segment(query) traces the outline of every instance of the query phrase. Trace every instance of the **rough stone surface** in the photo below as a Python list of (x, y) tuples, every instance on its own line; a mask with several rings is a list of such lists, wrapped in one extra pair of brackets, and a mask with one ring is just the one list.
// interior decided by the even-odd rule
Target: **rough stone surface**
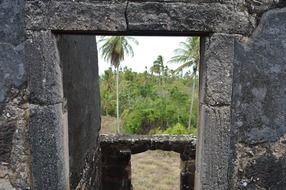
[(0, 118), (0, 177), (1, 185), (3, 182), (3, 189), (12, 189), (7, 187), (12, 187), (16, 189), (28, 189), (32, 187), (31, 180), (31, 155), (30, 138), (28, 124), (29, 107), (28, 106), (28, 94), (26, 90), (26, 86), (23, 86), (21, 90), (15, 88), (11, 89), (7, 103), (4, 110), (3, 109), (3, 114)]
[(210, 37), (204, 38), (204, 54), (202, 58), (203, 63), (201, 65), (203, 72), (201, 79), (204, 83), (200, 86), (203, 88), (201, 95), (202, 101), (200, 102), (212, 106), (227, 106), (231, 105), (233, 77), (234, 53), (234, 45), (235, 39), (240, 37), (237, 35), (215, 34)]
[(44, 189), (48, 190), (61, 189), (66, 189), (67, 185), (67, 180), (68, 174), (66, 174), (64, 155), (64, 146), (63, 138), (64, 140), (63, 117), (63, 104), (58, 104), (46, 106), (36, 105), (30, 104), (30, 128), (33, 154), (32, 161), (33, 185), (33, 190), (40, 190)]
[(111, 149), (109, 150), (115, 149), (119, 150), (130, 149), (132, 154), (140, 153), (149, 150), (157, 150), (174, 151), (180, 153), (184, 153), (184, 151), (189, 151), (195, 155), (196, 139), (190, 135), (154, 135), (156, 136), (140, 135), (125, 136), (117, 135), (100, 135), (100, 145), (102, 149)]
[(106, 150), (108, 149), (104, 149), (102, 152), (102, 180), (101, 182), (102, 186), (102, 190), (132, 190), (131, 177), (131, 151), (128, 149), (114, 149), (111, 151)]
[(11, 86), (18, 87), (22, 85), (26, 78), (25, 70), (25, 66), (23, 60), (23, 45), (16, 46), (16, 47), (11, 44), (7, 43), (1, 43), (0, 41), (0, 86), (1, 84), (0, 93), (0, 108), (3, 108), (7, 93), (9, 93)]
[[(201, 80), (201, 107), (199, 145), (197, 149), (197, 189), (213, 190), (218, 189), (285, 189), (285, 140), (285, 102), (285, 38), (285, 10), (286, 0), (131, 0), (53, 0), (0, 0), (0, 133), (0, 188), (11, 189), (68, 189), (67, 166), (64, 159), (63, 114), (67, 113), (62, 107), (64, 102), (61, 71), (54, 33), (66, 32), (83, 33), (109, 33), (120, 32), (120, 34), (159, 34), (163, 35), (176, 34), (180, 35), (195, 34), (208, 37), (204, 39), (202, 63), (207, 63), (200, 68), (207, 73)], [(87, 154), (83, 163), (83, 172), (79, 184), (86, 184), (89, 175), (96, 175), (96, 181), (100, 180), (99, 174), (100, 150), (95, 148)], [(33, 176), (31, 178), (30, 162), (31, 151), (32, 155)], [(259, 22), (261, 23), (257, 30), (251, 35)], [(240, 34), (249, 38), (229, 34)], [(32, 139), (32, 151), (29, 145)], [(134, 150), (143, 151), (142, 147)], [(165, 147), (161, 144), (155, 147)], [(24, 93), (27, 98), (22, 98)], [(96, 170), (92, 165), (97, 165)], [(233, 68), (232, 62), (236, 63)]]
[(235, 39), (239, 37), (238, 35), (220, 34), (214, 34), (210, 36), (202, 39), (202, 46), (201, 50), (203, 54), (201, 57), (200, 74), (200, 116), (199, 123), (200, 123), (196, 162), (196, 189), (211, 189), (215, 190), (228, 189), (228, 176), (229, 160), (231, 159), (230, 142), (230, 131), (231, 127), (230, 123), (232, 96), (233, 73), (234, 57), (234, 47)]
[(59, 57), (57, 49), (55, 37), (53, 35), (50, 31), (40, 31), (38, 32), (29, 32), (29, 38), (25, 46), (25, 57), (29, 65), (29, 79), (30, 99), (31, 103), (35, 104), (44, 105), (51, 105), (63, 102), (63, 97), (62, 76)]
[(0, 3), (0, 189), (10, 190), (13, 189), (31, 189), (32, 185), (31, 178), (31, 155), (29, 129), (28, 123), (29, 119), (28, 99), (29, 93), (27, 89), (27, 66), (24, 60), (24, 46), (26, 38), (24, 23), (24, 7), (25, 1), (19, 0), (2, 0)]
[[(100, 104), (97, 57), (97, 48), (95, 36), (91, 35), (57, 35), (58, 42), (58, 46), (60, 54), (61, 65), (63, 72), (63, 78), (64, 96), (67, 102), (66, 108), (68, 112), (69, 154), (71, 188), (75, 189), (82, 176), (83, 171), (86, 164), (86, 160), (93, 160), (92, 158), (99, 155), (94, 155), (99, 146), (98, 139), (100, 127)], [(89, 177), (90, 185), (94, 184), (93, 180), (97, 177), (94, 175)], [(82, 189), (87, 189), (94, 188), (96, 187), (86, 187)], [(94, 169), (92, 164), (90, 170)], [(87, 170), (86, 173), (90, 173)]]
[(195, 0), (191, 1), (187, 0), (161, 0), (157, 1), (153, 0), (121, 0), (103, 1), (79, 0), (75, 1), (63, 0), (49, 1), (51, 0), (36, 0), (34, 1), (28, 1), (26, 5), (26, 18), (27, 28), (33, 30), (47, 30), (45, 29), (60, 31), (82, 31), (113, 32), (140, 32), (144, 33), (161, 31), (168, 32), (208, 33), (215, 32), (243, 34), (249, 35), (255, 28), (260, 15), (267, 10), (279, 6), (284, 6), (283, 0), (254, 0), (241, 1), (225, 0)]
[(126, 2), (114, 1), (91, 1), (87, 2), (79, 1), (52, 1), (40, 0), (38, 1), (28, 1), (26, 7), (27, 15), (26, 13), (27, 24), (27, 28), (33, 30), (39, 30), (43, 29), (56, 30), (68, 31), (72, 30), (74, 31), (78, 30), (82, 31), (84, 30), (113, 31), (122, 31), (126, 30), (125, 14)]
[(13, 45), (16, 46), (18, 45), (25, 40), (25, 36), (24, 19), (25, 15), (24, 10), (25, 1), (23, 0), (1, 0), (0, 3), (0, 26), (1, 24), (0, 31), (0, 43), (8, 43)]
[(286, 103), (285, 99), (286, 93), (286, 58), (285, 54), (286, 48), (286, 25), (285, 21), (286, 17), (286, 8), (281, 9), (277, 9), (267, 12), (262, 18), (259, 26), (251, 37), (236, 43), (235, 48), (236, 55), (235, 60), (236, 64), (235, 68), (234, 105), (233, 112), (234, 126), (233, 133), (234, 136), (233, 141), (236, 155), (235, 166), (232, 177), (234, 188), (255, 189), (284, 189), (286, 184), (285, 162), (286, 154), (285, 150), (286, 118)]
[(194, 188), (195, 160), (195, 153), (196, 139), (189, 135), (165, 135), (149, 136), (147, 135), (133, 136), (100, 135), (100, 141), (102, 153), (102, 189), (105, 190), (132, 190), (131, 173), (131, 164), (130, 159), (132, 154), (140, 153), (149, 150), (157, 150), (174, 151), (180, 153), (181, 161), (181, 183), (180, 190), (191, 190)]
[(251, 25), (246, 14), (242, 12), (235, 11), (228, 8), (227, 6), (220, 3), (205, 3), (199, 4), (175, 2), (144, 2), (146, 3), (138, 2), (130, 2), (127, 9), (128, 27), (129, 30), (139, 30), (162, 31), (193, 32), (207, 33), (212, 32), (237, 33), (247, 34), (255, 27)]

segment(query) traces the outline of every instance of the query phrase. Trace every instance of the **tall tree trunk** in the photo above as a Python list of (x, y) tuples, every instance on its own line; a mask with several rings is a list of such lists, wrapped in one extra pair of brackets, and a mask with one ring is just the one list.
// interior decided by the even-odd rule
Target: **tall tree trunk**
[(190, 108), (190, 112), (188, 126), (190, 130), (191, 128), (191, 123), (192, 125), (191, 121), (193, 109), (194, 96), (195, 86), (195, 81), (196, 83), (195, 78), (196, 77), (194, 72), (193, 77), (192, 92), (192, 96)]
[(119, 109), (119, 67), (116, 67), (116, 105), (117, 103), (116, 109), (117, 121), (116, 119), (117, 130), (117, 134), (120, 134), (120, 124)]

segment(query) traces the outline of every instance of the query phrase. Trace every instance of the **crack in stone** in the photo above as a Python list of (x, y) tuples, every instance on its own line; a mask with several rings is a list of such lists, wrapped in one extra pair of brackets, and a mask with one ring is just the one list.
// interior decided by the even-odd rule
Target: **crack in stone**
[(128, 15), (127, 14), (128, 10), (129, 0), (127, 0), (126, 3), (125, 12), (124, 13), (126, 25), (126, 30), (128, 31), (129, 30), (129, 26)]

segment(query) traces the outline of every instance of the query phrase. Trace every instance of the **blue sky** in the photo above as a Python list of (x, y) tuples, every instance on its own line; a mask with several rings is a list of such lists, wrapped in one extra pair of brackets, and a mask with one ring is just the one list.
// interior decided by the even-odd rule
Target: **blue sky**
[[(143, 36), (145, 37), (133, 37), (140, 43), (137, 45), (133, 45), (134, 55), (134, 57), (126, 57), (124, 61), (121, 63), (121, 67), (127, 66), (127, 67), (132, 69), (133, 71), (140, 72), (144, 72), (145, 70), (145, 66), (148, 66), (148, 71), (153, 64), (153, 63), (159, 55), (162, 55), (164, 59), (165, 65), (166, 63), (171, 70), (179, 66), (176, 64), (167, 64), (167, 61), (169, 61), (172, 56), (174, 56), (174, 50), (179, 47), (179, 43), (186, 40), (187, 37), (151, 37), (147, 37)], [(101, 75), (104, 71), (110, 67), (110, 63), (106, 63), (99, 55), (99, 74)]]

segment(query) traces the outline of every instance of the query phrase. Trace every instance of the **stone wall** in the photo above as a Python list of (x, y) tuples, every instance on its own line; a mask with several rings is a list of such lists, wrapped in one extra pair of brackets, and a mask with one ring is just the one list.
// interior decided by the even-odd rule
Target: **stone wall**
[(242, 40), (235, 43), (234, 48), (236, 53), (235, 58), (235, 71), (234, 76), (235, 83), (233, 97), (233, 117), (232, 142), (234, 146), (232, 149), (234, 157), (233, 161), (235, 164), (231, 171), (232, 189), (285, 189), (286, 181), (286, 125), (285, 127), (286, 119), (286, 47), (286, 8), (271, 10), (263, 15), (260, 24), (251, 37)]
[(29, 127), (29, 93), (27, 89), (27, 80), (28, 76), (27, 71), (28, 66), (25, 60), (25, 48), (26, 40), (24, 20), (25, 14), (24, 9), (25, 1), (19, 0), (4, 0), (0, 2), (0, 84), (0, 189), (11, 189), (15, 188), (20, 189), (28, 189), (32, 187), (31, 174), (31, 153)]
[[(66, 107), (68, 118), (68, 134), (70, 179), (71, 189), (75, 189), (80, 181), (81, 181), (79, 189), (97, 189), (95, 179), (97, 178), (96, 161), (100, 159), (98, 150), (99, 146), (98, 141), (100, 125), (100, 115), (98, 110), (100, 110), (99, 93), (98, 68), (97, 59), (97, 47), (96, 40), (94, 35), (71, 35), (63, 34), (61, 35), (57, 35), (58, 46), (63, 74), (63, 79), (64, 97), (67, 103)], [(83, 176), (89, 174), (88, 176)]]
[(100, 145), (102, 152), (102, 190), (132, 190), (132, 184), (131, 177), (132, 173), (131, 168), (131, 154), (141, 153), (150, 150), (156, 150), (173, 151), (179, 153), (181, 158), (180, 186), (180, 190), (194, 190), (195, 160), (195, 153), (196, 139), (189, 135), (159, 135), (155, 136), (141, 135), (124, 136), (120, 135), (100, 135)]
[[(200, 110), (200, 128), (197, 151), (197, 166), (196, 185), (197, 189), (257, 189), (282, 188), (285, 183), (285, 123), (285, 37), (285, 11), (286, 2), (282, 0), (191, 0), (146, 0), (142, 1), (132, 0), (109, 1), (105, 0), (53, 0), (0, 0), (0, 147), (0, 185), (7, 189), (17, 188), (48, 189), (68, 189), (68, 165), (66, 161), (66, 115), (61, 65), (55, 35), (61, 33), (71, 33), (161, 35), (202, 35), (202, 66)], [(85, 158), (90, 161), (98, 153), (94, 152)]]

